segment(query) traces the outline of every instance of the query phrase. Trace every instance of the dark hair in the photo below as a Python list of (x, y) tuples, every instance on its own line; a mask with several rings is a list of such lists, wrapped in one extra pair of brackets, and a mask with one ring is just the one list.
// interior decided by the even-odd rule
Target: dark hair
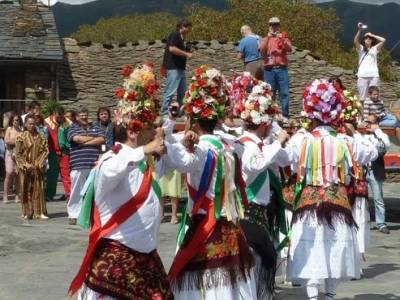
[(64, 115), (65, 111), (64, 107), (60, 106), (59, 106), (55, 109), (55, 113), (59, 114), (60, 115)]
[(185, 19), (181, 19), (183, 20), (180, 20), (176, 26), (176, 29), (179, 30), (183, 27), (192, 27), (192, 23), (189, 21)]
[(11, 127), (13, 126), (13, 121), (15, 117), (17, 117), (20, 125), (21, 127), (23, 124), (23, 122), (21, 116), (14, 113), (12, 113), (9, 119), (8, 126)]
[(373, 91), (381, 92), (380, 91), (378, 86), (369, 86), (368, 90), (368, 94), (372, 94)]
[(376, 46), (374, 45), (378, 44), (378, 40), (375, 38), (368, 35), (369, 36), (364, 36), (361, 41), (360, 44), (364, 47), (362, 48), (366, 49), (365, 40), (366, 38), (370, 38), (372, 40), (371, 43), (371, 47)]
[(35, 119), (35, 123), (43, 126), (44, 124), (44, 118), (43, 116), (39, 114), (40, 115), (33, 115), (34, 119)]
[(37, 101), (31, 101), (28, 107), (29, 110), (31, 110), (38, 106), (39, 107), (41, 106), (39, 102)]
[(206, 119), (199, 119), (198, 122), (200, 128), (204, 131), (208, 133), (212, 134), (218, 122), (218, 119), (216, 118), (214, 119), (210, 119), (212, 120)]
[(128, 137), (127, 132), (127, 128), (121, 124), (113, 127), (113, 131), (114, 137), (115, 142), (125, 143), (127, 141)]
[(247, 122), (245, 124), (244, 122), (244, 127), (248, 130), (256, 130), (258, 129), (260, 125), (258, 123), (258, 125), (253, 123)]
[(77, 113), (80, 114), (82, 113), (89, 114), (89, 113), (88, 109), (83, 107), (84, 108), (80, 108)]
[(333, 85), (335, 81), (339, 84), (341, 89), (344, 90), (345, 90), (345, 88), (342, 82), (342, 81), (339, 76), (333, 76), (329, 79), (329, 83), (330, 81)]
[[(37, 117), (33, 114), (28, 114), (25, 116), (24, 125), (27, 123), (28, 119), (33, 119), (35, 122), (36, 124), (36, 119)], [(42, 115), (38, 115), (38, 117), (40, 116)], [(43, 120), (43, 117), (42, 118)]]
[(107, 111), (108, 114), (111, 119), (111, 112), (109, 108), (107, 107), (99, 107), (97, 111), (97, 120), (100, 121), (100, 113), (103, 111)]
[(71, 121), (74, 122), (76, 121), (77, 113), (75, 110), (71, 109), (72, 110), (68, 110), (64, 113), (70, 113), (71, 115)]

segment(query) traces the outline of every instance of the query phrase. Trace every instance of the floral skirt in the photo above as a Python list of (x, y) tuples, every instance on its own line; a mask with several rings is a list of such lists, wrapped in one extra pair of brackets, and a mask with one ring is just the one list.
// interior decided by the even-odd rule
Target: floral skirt
[[(139, 300), (145, 300), (149, 299), (160, 300), (166, 300), (173, 299), (166, 273), (160, 258), (156, 250), (147, 254), (139, 252), (125, 246), (118, 242), (108, 239), (102, 239), (98, 245), (86, 278), (85, 283), (86, 287), (94, 291), (103, 295), (113, 297), (119, 300), (128, 300), (132, 299)], [(81, 298), (86, 299), (84, 294), (84, 289), (81, 293)]]
[[(175, 291), (186, 290), (206, 290), (224, 287), (235, 288), (240, 281), (247, 281), (249, 278), (250, 270), (254, 263), (253, 255), (242, 232), (238, 226), (222, 217), (217, 223), (214, 231), (207, 242), (198, 251), (191, 261), (186, 265), (173, 283), (172, 289)], [(182, 247), (190, 241), (204, 216), (197, 215), (191, 218), (190, 225), (185, 237)]]

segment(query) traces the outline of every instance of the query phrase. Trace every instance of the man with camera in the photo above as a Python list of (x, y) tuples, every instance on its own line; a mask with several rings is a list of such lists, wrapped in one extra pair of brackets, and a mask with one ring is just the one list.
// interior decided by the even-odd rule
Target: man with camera
[(166, 116), (168, 114), (168, 110), (171, 100), (175, 93), (177, 93), (177, 101), (181, 106), (186, 88), (186, 79), (185, 72), (187, 59), (192, 58), (191, 46), (187, 45), (184, 39), (190, 32), (192, 28), (192, 24), (186, 20), (181, 20), (177, 25), (176, 30), (169, 35), (165, 49), (163, 62), (163, 66), (166, 70), (166, 74), (167, 78), (163, 98), (161, 113)]
[(276, 17), (269, 18), (269, 30), (267, 36), (262, 39), (260, 45), (260, 51), (263, 55), (264, 59), (264, 80), (271, 85), (275, 97), (278, 90), (279, 92), (280, 101), (283, 117), (283, 121), (286, 122), (289, 115), (289, 79), (287, 67), (288, 63), (287, 53), (292, 52), (292, 46), (291, 42), (287, 36), (286, 32), (282, 32), (280, 29), (280, 20)]

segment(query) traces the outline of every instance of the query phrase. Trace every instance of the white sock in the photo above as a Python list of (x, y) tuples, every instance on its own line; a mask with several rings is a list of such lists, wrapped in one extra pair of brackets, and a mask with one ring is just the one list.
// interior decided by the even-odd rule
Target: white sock
[(309, 280), (306, 285), (306, 287), (307, 295), (309, 300), (318, 300), (319, 288), (319, 281), (317, 280)]

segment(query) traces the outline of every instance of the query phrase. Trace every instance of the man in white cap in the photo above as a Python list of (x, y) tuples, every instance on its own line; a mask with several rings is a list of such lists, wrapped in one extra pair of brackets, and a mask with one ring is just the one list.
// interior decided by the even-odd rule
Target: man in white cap
[(267, 36), (262, 39), (260, 45), (260, 51), (263, 55), (264, 59), (264, 81), (268, 82), (271, 86), (275, 97), (278, 90), (280, 99), (282, 112), (285, 122), (289, 116), (289, 79), (287, 67), (288, 63), (287, 53), (292, 52), (292, 46), (291, 42), (288, 38), (286, 32), (282, 32), (280, 29), (280, 20), (276, 17), (269, 18), (269, 30)]

